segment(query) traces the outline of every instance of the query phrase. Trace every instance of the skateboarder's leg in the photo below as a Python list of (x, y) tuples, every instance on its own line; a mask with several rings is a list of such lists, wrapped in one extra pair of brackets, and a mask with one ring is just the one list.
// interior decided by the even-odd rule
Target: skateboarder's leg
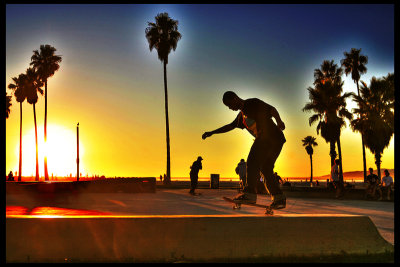
[(260, 149), (257, 141), (255, 141), (252, 146), (249, 153), (247, 160), (247, 168), (246, 183), (243, 190), (243, 194), (239, 194), (235, 199), (235, 200), (239, 200), (244, 199), (244, 202), (250, 202), (255, 203), (257, 199), (256, 189), (257, 183), (257, 179), (259, 179), (260, 167), (259, 160), (257, 160), (257, 150), (259, 150)]
[(258, 156), (260, 148), (260, 146), (259, 142), (255, 141), (252, 146), (249, 153), (247, 160), (247, 175), (246, 183), (244, 191), (249, 193), (253, 193), (256, 194), (257, 180), (259, 179), (260, 175), (260, 161)]
[(281, 189), (280, 188), (279, 183), (274, 176), (273, 169), (274, 171), (274, 165), (280, 153), (284, 143), (278, 144), (280, 143), (275, 143), (270, 145), (268, 151), (264, 155), (265, 160), (262, 164), (261, 171), (263, 174), (267, 188), (271, 195), (273, 202), (270, 206), (276, 206), (279, 208), (284, 208), (286, 204), (286, 198)]

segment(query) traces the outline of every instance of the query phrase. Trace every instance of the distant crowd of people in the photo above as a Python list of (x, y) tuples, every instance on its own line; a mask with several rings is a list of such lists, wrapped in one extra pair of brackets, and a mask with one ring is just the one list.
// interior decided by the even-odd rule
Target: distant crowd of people
[(366, 198), (376, 199), (378, 193), (378, 200), (390, 200), (390, 196), (392, 191), (392, 187), (394, 184), (393, 179), (390, 175), (389, 171), (387, 169), (383, 171), (385, 175), (380, 181), (378, 176), (377, 175), (373, 173), (373, 169), (369, 167), (369, 174), (366, 179), (367, 186), (366, 191)]
[[(366, 191), (366, 197), (381, 200), (390, 200), (393, 184), (393, 179), (387, 169), (384, 172), (385, 176), (380, 180), (378, 176), (373, 173), (373, 169), (369, 167), (369, 174), (366, 179), (367, 186)], [(338, 199), (342, 199), (344, 195), (345, 185), (340, 177), (339, 164), (339, 159), (336, 159), (331, 170), (331, 178), (329, 184), (329, 178), (327, 186), (332, 186), (336, 191), (335, 197)], [(190, 167), (190, 175), (191, 185), (189, 193), (191, 194), (195, 194), (195, 190), (198, 182), (198, 173), (202, 168), (202, 162), (203, 158), (199, 156)], [(239, 177), (239, 192), (243, 191), (247, 184), (247, 164), (245, 160), (241, 159), (234, 170)], [(263, 175), (262, 174), (257, 182), (256, 192), (262, 194), (266, 193), (269, 194)], [(285, 181), (279, 176), (277, 172), (273, 172), (273, 178), (278, 184), (286, 186), (291, 186), (290, 182), (286, 180)], [(316, 186), (320, 186), (318, 180), (315, 183)]]

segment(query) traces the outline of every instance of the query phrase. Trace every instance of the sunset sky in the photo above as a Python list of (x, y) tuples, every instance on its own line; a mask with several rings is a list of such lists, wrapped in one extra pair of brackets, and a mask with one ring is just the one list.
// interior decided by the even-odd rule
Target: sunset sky
[[(33, 50), (37, 50), (41, 44), (51, 44), (62, 57), (59, 71), (48, 80), (48, 158), (49, 175), (76, 175), (76, 124), (80, 125), (80, 170), (82, 174), (131, 177), (156, 176), (166, 173), (166, 152), (163, 69), (155, 50), (150, 52), (144, 30), (159, 12), (167, 12), (171, 18), (179, 21), (178, 29), (182, 36), (175, 52), (171, 52), (167, 68), (168, 84), (171, 152), (171, 177), (189, 177), (189, 167), (199, 154), (204, 158), (199, 177), (209, 177), (211, 173), (218, 173), (222, 177), (237, 177), (234, 170), (240, 159), (247, 158), (253, 139), (247, 131), (238, 129), (203, 140), (201, 135), (233, 121), (237, 114), (222, 103), (222, 94), (230, 89), (244, 99), (256, 97), (275, 107), (286, 125), (284, 133), (287, 140), (274, 168), (283, 177), (306, 177), (310, 175), (310, 162), (301, 140), (308, 135), (314, 136), (318, 145), (314, 150), (313, 163), (315, 176), (328, 174), (330, 170), (329, 144), (316, 132), (316, 124), (309, 127), (308, 118), (313, 114), (301, 112), (308, 100), (307, 88), (313, 84), (313, 72), (326, 60), (332, 60), (339, 65), (345, 51), (349, 52), (353, 48), (362, 49), (361, 53), (368, 56), (367, 73), (360, 78), (369, 85), (371, 77), (382, 77), (394, 71), (394, 5), (387, 5), (123, 5), (14, 5), (6, 5), (6, 87), (17, 76), (28, 69)], [(19, 105), (13, 96), (10, 116), (6, 121), (6, 171), (18, 171), (19, 139)], [(25, 101), (23, 105), (23, 176), (33, 175), (35, 171), (35, 138), (32, 106)], [(361, 171), (363, 167), (361, 137), (348, 127), (342, 131), (341, 140), (344, 171)], [(44, 97), (40, 96), (36, 106), (39, 138), (39, 171), (43, 176), (43, 145)], [(394, 169), (394, 135), (389, 147), (384, 150), (381, 168)], [(343, 75), (344, 92), (356, 92), (356, 86), (349, 76)], [(367, 167), (376, 168), (373, 156), (367, 148)], [(349, 100), (348, 109), (354, 108), (355, 104)]]

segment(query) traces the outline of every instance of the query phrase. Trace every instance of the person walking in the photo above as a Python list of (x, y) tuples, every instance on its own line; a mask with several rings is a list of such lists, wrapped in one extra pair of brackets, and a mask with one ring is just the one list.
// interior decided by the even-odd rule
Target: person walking
[[(271, 196), (272, 202), (270, 206), (273, 209), (281, 209), (286, 207), (286, 197), (281, 190), (278, 183), (274, 177), (273, 172), (275, 162), (279, 155), (286, 140), (283, 132), (285, 125), (281, 119), (276, 108), (257, 98), (244, 99), (240, 98), (237, 94), (231, 91), (224, 92), (222, 102), (230, 109), (234, 111), (240, 110), (237, 116), (232, 122), (212, 131), (206, 132), (201, 136), (203, 140), (215, 134), (225, 133), (237, 128), (243, 129), (246, 128), (249, 133), (253, 135), (255, 139), (247, 158), (247, 182), (243, 192), (238, 194), (234, 199), (237, 204), (246, 203), (256, 203), (257, 199), (257, 181), (260, 176), (260, 171), (263, 176), (268, 190)], [(271, 119), (275, 119), (276, 123)]]
[(198, 180), (198, 174), (200, 169), (201, 171), (202, 167), (202, 162), (200, 162), (204, 159), (200, 156), (199, 156), (196, 161), (195, 160), (191, 166), (190, 165), (191, 172), (190, 170), (190, 175), (191, 187), (189, 193), (193, 195), (195, 195), (195, 189), (197, 188)]
[(240, 179), (240, 191), (242, 191), (243, 190), (245, 185), (246, 185), (246, 181), (247, 169), (246, 162), (242, 158), (235, 169), (236, 174), (238, 174)]

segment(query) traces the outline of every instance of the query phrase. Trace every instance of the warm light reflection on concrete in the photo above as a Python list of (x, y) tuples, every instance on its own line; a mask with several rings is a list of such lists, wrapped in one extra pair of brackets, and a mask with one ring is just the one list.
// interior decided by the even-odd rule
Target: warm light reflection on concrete
[(6, 218), (190, 218), (202, 218), (209, 217), (207, 218), (236, 217), (267, 217), (271, 218), (276, 217), (353, 217), (359, 215), (339, 214), (281, 214), (277, 214), (273, 216), (268, 216), (256, 214), (251, 214), (245, 215), (241, 214), (233, 215), (232, 214), (226, 215), (151, 215), (119, 214), (114, 214), (107, 212), (102, 212), (94, 210), (72, 209), (56, 207), (35, 207), (30, 212), (28, 208), (20, 206), (6, 206)]
[(28, 208), (21, 206), (6, 206), (6, 217), (9, 218), (60, 218), (71, 217), (90, 216), (109, 215), (110, 213), (93, 210), (75, 209), (62, 208), (58, 207), (36, 207), (30, 210)]

